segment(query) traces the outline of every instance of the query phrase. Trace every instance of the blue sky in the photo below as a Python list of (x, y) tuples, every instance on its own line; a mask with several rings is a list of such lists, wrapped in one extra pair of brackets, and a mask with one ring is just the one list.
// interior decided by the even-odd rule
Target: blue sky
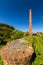
[(43, 16), (43, 0), (0, 0), (0, 22), (11, 25), (17, 29), (21, 30), (22, 31), (28, 31), (29, 29), (28, 30), (29, 26), (29, 9), (32, 9), (32, 22), (33, 32), (43, 32), (43, 23), (42, 25), (43, 21), (43, 20), (39, 19)]

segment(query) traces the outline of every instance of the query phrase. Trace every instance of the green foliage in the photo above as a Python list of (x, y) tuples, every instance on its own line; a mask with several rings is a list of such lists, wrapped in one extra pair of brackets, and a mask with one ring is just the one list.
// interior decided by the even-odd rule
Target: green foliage
[(43, 65), (43, 55), (38, 55), (34, 61), (33, 63), (32, 61), (32, 65)]
[(33, 37), (27, 36), (23, 38), (28, 42), (26, 43), (31, 46), (32, 46), (33, 41)]
[(24, 33), (18, 30), (17, 30), (13, 27), (6, 24), (4, 24), (0, 23), (0, 44), (4, 44), (6, 42), (16, 39), (22, 38), (24, 34)]
[(24, 32), (18, 30), (14, 30), (13, 32), (12, 30), (11, 37), (12, 41), (14, 39), (18, 39), (23, 37), (24, 36)]
[(23, 38), (26, 39), (28, 41), (28, 45), (29, 45), (33, 46), (36, 56), (36, 57), (32, 63), (32, 65), (43, 65), (43, 36), (40, 37), (36, 36), (28, 37), (30, 36)]
[(2, 60), (0, 56), (0, 65), (4, 65)]

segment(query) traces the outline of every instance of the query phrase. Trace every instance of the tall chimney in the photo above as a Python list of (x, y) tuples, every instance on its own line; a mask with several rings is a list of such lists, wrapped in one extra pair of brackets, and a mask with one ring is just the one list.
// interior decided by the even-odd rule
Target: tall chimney
[(29, 13), (29, 35), (32, 36), (32, 10), (30, 8)]

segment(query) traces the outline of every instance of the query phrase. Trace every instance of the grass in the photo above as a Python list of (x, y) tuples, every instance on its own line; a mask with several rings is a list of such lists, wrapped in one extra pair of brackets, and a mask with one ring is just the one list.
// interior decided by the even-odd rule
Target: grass
[(0, 58), (0, 65), (4, 65), (1, 57)]
[(28, 36), (23, 38), (27, 41), (27, 44), (33, 47), (35, 52), (36, 56), (35, 60), (32, 62), (32, 65), (43, 65), (43, 36), (39, 37), (40, 36), (34, 36), (30, 37)]
[[(0, 65), (4, 65), (1, 57), (0, 58)], [(6, 45), (0, 45), (0, 51), (2, 47)]]

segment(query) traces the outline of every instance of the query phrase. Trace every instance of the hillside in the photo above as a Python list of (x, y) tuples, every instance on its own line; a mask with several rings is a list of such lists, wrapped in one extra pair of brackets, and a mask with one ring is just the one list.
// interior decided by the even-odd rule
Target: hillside
[[(13, 27), (6, 24), (4, 24), (0, 23), (0, 48), (4, 46), (2, 45), (7, 43), (6, 42), (17, 39), (22, 38), (26, 40), (27, 42), (28, 47), (29, 45), (33, 47), (34, 49), (34, 53), (31, 59), (31, 61), (32, 65), (43, 65), (43, 33), (41, 32), (40, 31), (41, 36), (30, 36), (32, 37), (28, 36), (28, 32), (25, 32), (24, 34), (24, 32), (17, 30)], [(4, 65), (3, 64), (1, 57), (0, 58), (0, 65)], [(25, 34), (25, 37), (24, 35)]]
[(0, 45), (2, 43), (3, 44), (8, 41), (15, 39), (22, 38), (22, 37), (24, 33), (18, 30), (17, 30), (12, 26), (10, 26), (6, 24), (0, 23)]

